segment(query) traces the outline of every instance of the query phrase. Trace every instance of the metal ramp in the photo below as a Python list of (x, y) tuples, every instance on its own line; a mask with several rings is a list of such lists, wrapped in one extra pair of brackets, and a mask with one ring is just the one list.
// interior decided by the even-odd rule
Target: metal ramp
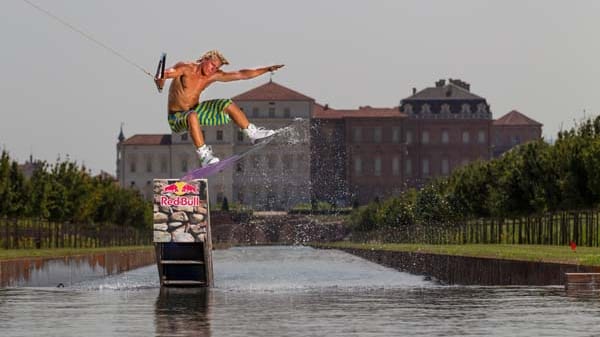
[(170, 287), (211, 287), (213, 283), (212, 262), (212, 252), (207, 181), (204, 179), (185, 182), (174, 179), (154, 179), (154, 240), (157, 265), (161, 286)]

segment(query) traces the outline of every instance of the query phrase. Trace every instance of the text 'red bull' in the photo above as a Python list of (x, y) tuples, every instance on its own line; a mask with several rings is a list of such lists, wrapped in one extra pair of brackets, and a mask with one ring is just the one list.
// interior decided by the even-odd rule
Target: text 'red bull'
[(163, 206), (200, 206), (200, 200), (198, 196), (184, 197), (177, 197), (171, 198), (167, 196), (161, 196), (160, 199), (160, 205)]

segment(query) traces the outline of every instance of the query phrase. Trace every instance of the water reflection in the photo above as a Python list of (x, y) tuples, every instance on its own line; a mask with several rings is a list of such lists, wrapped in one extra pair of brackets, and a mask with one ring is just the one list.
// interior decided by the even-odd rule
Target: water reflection
[(162, 288), (156, 301), (155, 308), (155, 316), (156, 336), (197, 336), (206, 337), (211, 336), (210, 325), (210, 307), (212, 306), (211, 293), (209, 289), (201, 288)]
[(78, 282), (95, 279), (99, 277), (117, 274), (132, 269), (151, 264), (155, 262), (153, 249), (144, 251), (112, 252), (73, 256), (60, 258), (40, 258), (0, 261), (0, 287), (15, 286), (25, 286), (46, 287), (61, 284), (68, 286)]

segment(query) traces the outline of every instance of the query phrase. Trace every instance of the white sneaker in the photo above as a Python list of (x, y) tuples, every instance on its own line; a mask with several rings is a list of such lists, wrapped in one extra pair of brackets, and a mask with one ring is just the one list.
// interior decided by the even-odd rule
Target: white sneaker
[(253, 124), (249, 124), (247, 128), (242, 130), (249, 138), (253, 143), (255, 143), (259, 140), (270, 136), (276, 133), (275, 132), (274, 130), (266, 129), (262, 127), (257, 127)]
[(208, 165), (217, 163), (221, 160), (219, 158), (215, 157), (212, 151), (211, 147), (210, 147), (205, 144), (201, 147), (199, 147), (196, 151), (199, 157), (200, 161), (201, 167)]

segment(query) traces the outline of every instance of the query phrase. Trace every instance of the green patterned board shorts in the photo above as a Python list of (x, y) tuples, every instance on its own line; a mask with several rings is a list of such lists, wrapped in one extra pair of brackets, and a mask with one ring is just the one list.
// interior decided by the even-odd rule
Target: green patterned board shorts
[(200, 125), (206, 125), (210, 126), (228, 124), (231, 120), (229, 116), (224, 110), (232, 103), (232, 99), (215, 99), (201, 102), (193, 108), (186, 111), (180, 111), (168, 114), (168, 122), (172, 131), (178, 133), (188, 131), (188, 125), (187, 118), (190, 113), (195, 112), (197, 113)]

